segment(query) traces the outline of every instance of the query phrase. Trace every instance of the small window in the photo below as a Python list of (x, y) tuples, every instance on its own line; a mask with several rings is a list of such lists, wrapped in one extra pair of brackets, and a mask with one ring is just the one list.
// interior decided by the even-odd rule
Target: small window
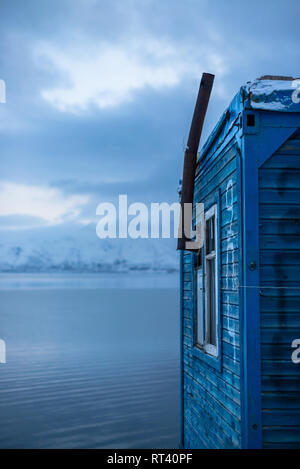
[(255, 115), (253, 114), (247, 114), (247, 126), (250, 127), (255, 127)]
[(204, 214), (204, 245), (197, 255), (195, 263), (196, 305), (197, 303), (196, 313), (196, 342), (208, 355), (218, 356), (218, 281), (217, 258), (218, 254), (217, 205), (215, 205)]

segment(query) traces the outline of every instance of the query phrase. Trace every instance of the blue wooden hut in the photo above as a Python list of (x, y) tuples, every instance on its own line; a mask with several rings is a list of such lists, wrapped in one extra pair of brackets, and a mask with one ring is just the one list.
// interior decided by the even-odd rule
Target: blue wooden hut
[(295, 347), (300, 344), (300, 92), (300, 81), (285, 77), (266, 76), (243, 86), (221, 118), (198, 155), (195, 179), (194, 204), (202, 203), (203, 210), (194, 214), (193, 225), (203, 234), (203, 247), (197, 252), (181, 251), (181, 379), (182, 387), (181, 446), (185, 448), (300, 448), (300, 354)]

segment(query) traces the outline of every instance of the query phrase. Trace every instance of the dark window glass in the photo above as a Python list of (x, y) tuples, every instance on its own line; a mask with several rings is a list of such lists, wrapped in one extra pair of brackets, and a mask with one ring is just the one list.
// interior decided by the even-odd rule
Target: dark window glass
[(200, 249), (196, 255), (196, 260), (195, 265), (196, 269), (202, 268), (202, 249)]
[(216, 304), (215, 281), (215, 259), (207, 260), (207, 265), (208, 273), (207, 271), (208, 279), (208, 296), (209, 328), (209, 332), (208, 343), (216, 346), (217, 342), (216, 337)]
[(197, 336), (196, 340), (199, 345), (203, 345), (204, 341), (204, 303), (203, 274), (202, 268), (198, 268), (196, 275), (197, 285)]
[(216, 218), (212, 217), (206, 221), (206, 254), (208, 254), (211, 252), (215, 250), (215, 219)]

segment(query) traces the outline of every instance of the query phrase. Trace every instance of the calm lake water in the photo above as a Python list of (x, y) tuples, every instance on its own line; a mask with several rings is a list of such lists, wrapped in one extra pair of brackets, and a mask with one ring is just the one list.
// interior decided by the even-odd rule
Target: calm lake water
[(153, 275), (143, 273), (127, 275), (121, 274), (60, 275), (0, 274), (0, 338), (5, 340), (7, 349), (7, 364), (0, 364), (0, 448), (177, 448), (179, 440), (179, 285), (178, 274)]

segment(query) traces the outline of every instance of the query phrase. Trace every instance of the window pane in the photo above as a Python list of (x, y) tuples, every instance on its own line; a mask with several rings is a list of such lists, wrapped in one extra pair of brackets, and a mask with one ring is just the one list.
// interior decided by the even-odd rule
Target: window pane
[(207, 265), (208, 273), (207, 271), (208, 279), (208, 316), (209, 326), (208, 343), (217, 346), (216, 333), (216, 303), (215, 280), (215, 258), (207, 261)]
[(215, 250), (215, 217), (212, 217), (206, 221), (206, 254), (208, 254), (213, 251)]
[(204, 311), (203, 304), (204, 300), (203, 295), (203, 273), (202, 268), (201, 268), (196, 271), (197, 279), (197, 343), (201, 345), (204, 343)]
[(200, 249), (196, 255), (195, 265), (196, 269), (202, 269), (202, 250)]

